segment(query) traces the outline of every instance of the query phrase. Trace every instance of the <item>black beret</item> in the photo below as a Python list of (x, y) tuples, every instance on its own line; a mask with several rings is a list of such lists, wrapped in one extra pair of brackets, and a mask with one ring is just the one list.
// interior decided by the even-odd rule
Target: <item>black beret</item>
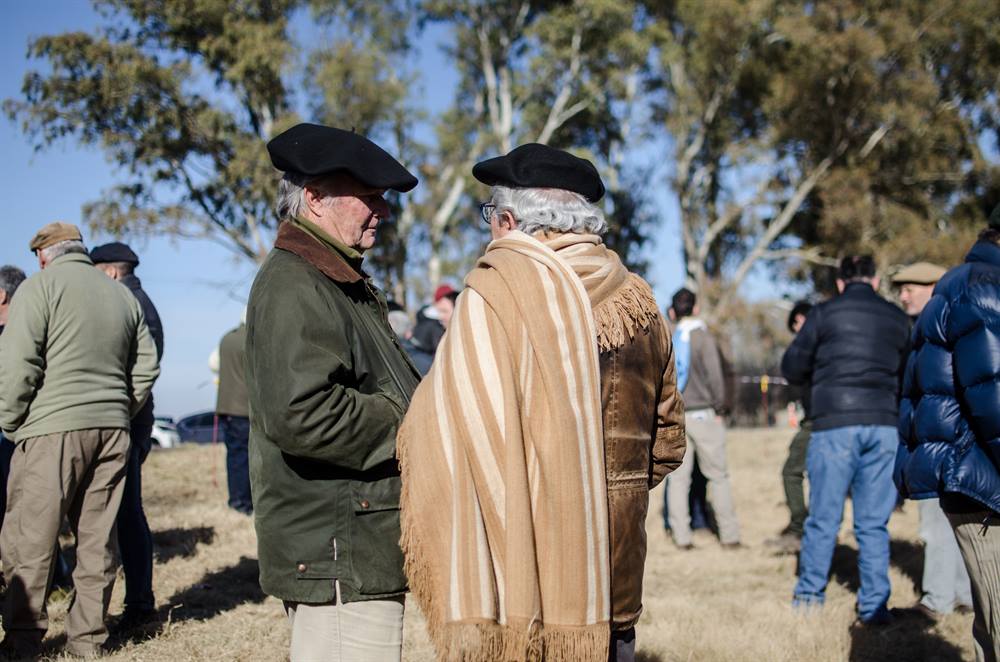
[(582, 194), (589, 202), (596, 202), (604, 196), (605, 189), (597, 170), (590, 161), (574, 156), (568, 152), (537, 143), (529, 143), (515, 148), (507, 155), (486, 160), (476, 164), (472, 172), (476, 179), (490, 186), (498, 185), (516, 188), (553, 188), (567, 190)]
[(268, 142), (267, 147), (273, 166), (285, 172), (293, 172), (308, 176), (317, 176), (339, 172), (346, 172), (368, 187), (406, 192), (414, 188), (418, 181), (403, 165), (373, 142), (358, 134), (332, 127), (306, 123), (301, 123), (283, 132)]
[(128, 245), (120, 242), (113, 242), (95, 247), (90, 251), (90, 256), (94, 264), (120, 262), (127, 263), (137, 267), (139, 264), (139, 258)]

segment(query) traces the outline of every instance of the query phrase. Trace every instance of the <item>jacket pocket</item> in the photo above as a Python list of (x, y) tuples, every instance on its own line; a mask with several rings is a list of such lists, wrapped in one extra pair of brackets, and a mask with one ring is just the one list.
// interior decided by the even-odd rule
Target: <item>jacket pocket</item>
[(370, 595), (397, 593), (406, 590), (406, 580), (403, 571), (403, 555), (398, 543), (401, 537), (399, 504), (400, 480), (397, 476), (370, 483), (359, 483), (352, 489), (353, 501), (353, 516), (351, 526), (351, 561), (353, 574), (359, 593)]

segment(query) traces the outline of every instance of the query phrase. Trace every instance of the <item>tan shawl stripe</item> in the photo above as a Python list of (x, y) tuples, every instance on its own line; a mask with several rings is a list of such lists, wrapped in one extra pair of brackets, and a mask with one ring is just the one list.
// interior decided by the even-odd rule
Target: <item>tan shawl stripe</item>
[(468, 280), (429, 377), (419, 387), (400, 432), (398, 450), (403, 473), (403, 546), (411, 588), (423, 609), (440, 658), (447, 660), (538, 660), (603, 662), (607, 655), (610, 616), (607, 499), (604, 475), (597, 337), (588, 291), (571, 267), (549, 247), (519, 232), (493, 243)]
[[(558, 342), (547, 341), (562, 351), (559, 367), (571, 393), (570, 403), (575, 404), (582, 395), (596, 386), (577, 375), (576, 366), (583, 357), (570, 355), (568, 336), (581, 333), (581, 321), (590, 319), (585, 312), (567, 314), (575, 305), (587, 308), (589, 302), (578, 283), (569, 268), (550, 252), (543, 249), (533, 256), (537, 260), (535, 267), (545, 292), (544, 305), (550, 314), (547, 320)], [(572, 421), (576, 428), (576, 439), (581, 446), (580, 455), (576, 460), (580, 468), (582, 493), (576, 493), (564, 489), (548, 498), (584, 503), (584, 509), (573, 512), (581, 517), (586, 536), (586, 546), (601, 557), (608, 541), (603, 544), (594, 538), (594, 528), (600, 524), (590, 517), (596, 508), (592, 494), (598, 483), (603, 487), (603, 475), (595, 476), (591, 474), (593, 455), (587, 454), (585, 446), (596, 446), (595, 439), (600, 439), (600, 429), (593, 416), (588, 417), (578, 406)], [(592, 620), (604, 601), (597, 598), (598, 568), (591, 565), (579, 566), (558, 563), (558, 558), (554, 556), (547, 575), (554, 583), (549, 594), (562, 590), (567, 586), (585, 586), (587, 590), (587, 618)], [(558, 281), (560, 287), (553, 286), (553, 279), (545, 278), (545, 268), (555, 271), (560, 271), (568, 277)], [(557, 522), (540, 521), (538, 527), (554, 527), (560, 531), (567, 523), (564, 519)], [(573, 462), (571, 458), (561, 458), (552, 462)], [(596, 354), (591, 353), (596, 371)], [(569, 616), (556, 613), (555, 618)], [(583, 572), (581, 577), (572, 571)], [(596, 405), (599, 412), (599, 400)]]
[[(594, 546), (594, 527), (590, 517), (594, 505), (588, 478), (589, 458), (584, 446), (591, 438), (581, 405), (581, 389), (585, 391), (587, 386), (578, 375), (575, 366), (580, 357), (570, 355), (571, 350), (567, 339), (569, 330), (563, 319), (563, 311), (572, 311), (568, 300), (574, 293), (557, 288), (555, 283), (545, 277), (545, 266), (537, 262), (533, 264), (538, 271), (546, 302), (545, 310), (549, 315), (547, 321), (554, 334), (551, 340), (553, 351), (559, 353), (559, 366), (562, 370), (562, 379), (570, 393), (568, 399), (573, 411), (574, 437), (578, 445), (579, 459), (577, 466), (581, 476), (580, 485), (559, 486), (557, 494), (548, 494), (544, 498), (582, 503), (583, 507), (575, 512), (564, 508), (559, 508), (582, 520), (586, 547), (592, 550)], [(597, 589), (594, 571), (590, 564), (580, 565), (561, 563), (557, 554), (547, 558), (551, 577), (557, 582), (550, 593), (574, 585), (586, 587), (586, 622), (596, 622), (595, 611), (597, 607)], [(556, 522), (539, 521), (540, 528), (563, 530), (569, 523), (564, 519)], [(544, 456), (553, 451), (557, 452), (565, 449), (543, 447), (539, 452)], [(555, 457), (550, 461), (560, 463), (572, 460), (562, 457)], [(555, 619), (566, 618), (568, 614), (555, 613)], [(571, 313), (568, 320), (571, 324), (575, 321)], [(546, 614), (551, 611), (543, 604)], [(588, 561), (593, 557), (587, 554)]]
[[(593, 517), (603, 509), (597, 508), (593, 496), (604, 489), (605, 479), (603, 468), (603, 440), (601, 423), (598, 419), (600, 411), (599, 395), (595, 406), (577, 414), (576, 421), (580, 456), (586, 460), (580, 467), (584, 492), (582, 496), (585, 507), (582, 514), (587, 517), (586, 526), (588, 545), (602, 568), (607, 562), (607, 541), (598, 539), (594, 535), (594, 530), (602, 524)], [(582, 399), (586, 393), (599, 393), (599, 382), (595, 384), (586, 380), (589, 374), (600, 375), (595, 352), (586, 353), (586, 346), (577, 344), (575, 357), (564, 356), (563, 364), (571, 391), (575, 387)], [(572, 303), (589, 313), (589, 299), (578, 278), (571, 278), (573, 269), (550, 253), (539, 257), (539, 262), (552, 260), (551, 268), (561, 270), (568, 276), (559, 283), (564, 286), (557, 296), (575, 299)], [(588, 568), (587, 578), (589, 618), (594, 618), (610, 589), (607, 585), (596, 586), (602, 574), (597, 567)], [(576, 336), (595, 337), (596, 332), (589, 314), (568, 315), (569, 332)], [(583, 372), (579, 378), (574, 372), (574, 366), (585, 364), (589, 357), (592, 361), (592, 373)], [(559, 301), (561, 310), (571, 309), (571, 303)], [(563, 321), (555, 310), (554, 323), (561, 326)], [(550, 299), (550, 310), (557, 304)], [(540, 263), (535, 268), (542, 268)], [(599, 601), (598, 592), (602, 595)]]

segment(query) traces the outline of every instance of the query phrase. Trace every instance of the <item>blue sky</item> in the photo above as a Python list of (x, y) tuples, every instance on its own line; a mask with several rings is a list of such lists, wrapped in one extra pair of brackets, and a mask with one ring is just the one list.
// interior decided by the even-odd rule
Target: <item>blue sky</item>
[[(215, 389), (206, 361), (223, 334), (238, 323), (254, 272), (223, 248), (208, 242), (160, 238), (130, 242), (142, 261), (137, 273), (163, 318), (166, 340), (161, 376), (155, 387), (157, 414), (177, 417), (214, 406)], [(114, 239), (107, 236), (90, 236), (81, 225), (81, 207), (117, 182), (114, 168), (97, 149), (84, 149), (67, 140), (37, 154), (18, 126), (5, 118), (0, 118), (0, 150), (4, 154), (0, 193), (5, 202), (0, 223), (0, 264), (15, 264), (30, 274), (37, 272), (37, 263), (28, 249), (28, 242), (39, 227), (56, 219), (80, 224), (89, 247)], [(7, 65), (0, 70), (0, 99), (19, 97), (23, 75), (40, 64), (26, 60), (27, 43), (32, 37), (74, 30), (92, 31), (99, 19), (85, 0), (34, 0), (6, 4), (0, 35), (0, 60)], [(661, 305), (682, 282), (676, 206), (662, 179), (657, 185), (658, 212), (665, 217), (656, 239), (644, 248), (652, 258), (650, 277)], [(440, 72), (424, 83), (427, 96), (447, 102), (452, 92), (447, 75), (441, 77), (441, 57), (431, 39), (421, 54), (422, 70)]]

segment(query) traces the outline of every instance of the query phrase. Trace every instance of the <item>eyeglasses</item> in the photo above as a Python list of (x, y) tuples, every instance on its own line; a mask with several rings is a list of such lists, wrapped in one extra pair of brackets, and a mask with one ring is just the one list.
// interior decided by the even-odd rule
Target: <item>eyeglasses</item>
[(492, 217), (496, 209), (496, 205), (492, 203), (489, 202), (485, 203), (480, 204), (481, 215), (484, 222), (489, 225)]

